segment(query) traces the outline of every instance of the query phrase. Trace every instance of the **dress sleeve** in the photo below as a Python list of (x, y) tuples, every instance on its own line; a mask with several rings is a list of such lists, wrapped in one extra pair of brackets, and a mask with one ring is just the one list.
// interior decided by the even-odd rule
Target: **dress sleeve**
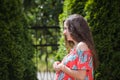
[(93, 61), (92, 56), (90, 51), (85, 51), (77, 50), (77, 55), (78, 55), (76, 63), (77, 68), (80, 69), (89, 70), (93, 68)]

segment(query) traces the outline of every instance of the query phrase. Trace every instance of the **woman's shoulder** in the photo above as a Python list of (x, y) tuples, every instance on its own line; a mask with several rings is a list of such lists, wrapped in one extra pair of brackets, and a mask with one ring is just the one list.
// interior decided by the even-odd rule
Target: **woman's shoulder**
[(80, 55), (85, 54), (91, 56), (92, 56), (92, 53), (88, 46), (85, 42), (79, 42), (76, 48), (77, 53)]
[(87, 44), (84, 42), (80, 42), (78, 43), (76, 49), (77, 47), (77, 50), (85, 51), (89, 51), (91, 49), (89, 49)]

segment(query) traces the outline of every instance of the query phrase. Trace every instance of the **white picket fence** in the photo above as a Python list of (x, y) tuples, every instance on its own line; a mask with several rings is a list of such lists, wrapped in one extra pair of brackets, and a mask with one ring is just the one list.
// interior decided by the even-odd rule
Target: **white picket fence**
[(55, 80), (55, 73), (53, 72), (37, 72), (37, 76), (38, 80)]

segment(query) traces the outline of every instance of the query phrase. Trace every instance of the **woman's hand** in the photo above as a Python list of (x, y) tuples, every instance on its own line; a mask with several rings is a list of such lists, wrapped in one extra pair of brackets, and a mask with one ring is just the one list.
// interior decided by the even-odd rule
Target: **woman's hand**
[(63, 64), (58, 61), (57, 61), (53, 63), (53, 67), (55, 71), (58, 71), (63, 70), (61, 69), (65, 66)]

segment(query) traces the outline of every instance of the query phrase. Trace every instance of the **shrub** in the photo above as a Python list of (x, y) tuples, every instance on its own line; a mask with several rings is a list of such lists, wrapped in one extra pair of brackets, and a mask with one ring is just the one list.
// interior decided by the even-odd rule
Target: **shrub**
[(21, 0), (3, 0), (5, 1), (0, 1), (0, 6), (1, 4), (0, 11), (0, 66), (1, 64), (0, 71), (0, 79), (3, 80), (36, 80), (36, 74), (35, 72), (36, 70), (33, 64), (31, 58), (32, 60), (34, 50), (33, 49), (32, 45), (30, 44), (31, 42), (30, 37), (28, 35), (29, 33), (25, 26), (25, 24), (27, 25), (25, 21), (26, 21), (24, 17), (23, 12), (22, 4)]
[(86, 5), (85, 7), (86, 15), (87, 15), (86, 17), (88, 20), (89, 24), (91, 27), (94, 37), (94, 39), (96, 47), (97, 52), (99, 56), (100, 63), (99, 67), (95, 76), (96, 78), (96, 80), (116, 80), (120, 78), (120, 74), (119, 69), (120, 71), (120, 66), (118, 61), (120, 60), (119, 55), (120, 57), (120, 45), (117, 43), (120, 43), (120, 31), (119, 33), (120, 27), (120, 8), (119, 4), (120, 4), (119, 0), (109, 1), (111, 0), (89, 0)]

